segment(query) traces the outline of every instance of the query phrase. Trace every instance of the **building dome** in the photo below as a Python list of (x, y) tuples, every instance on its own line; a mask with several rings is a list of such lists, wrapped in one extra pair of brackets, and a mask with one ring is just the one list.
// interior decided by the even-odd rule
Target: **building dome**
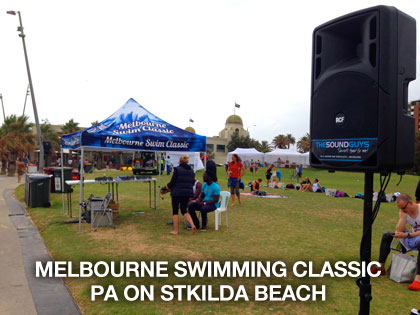
[(188, 127), (186, 128), (185, 129), (185, 130), (191, 133), (195, 133), (194, 134), (196, 133), (194, 128), (192, 127)]
[(241, 117), (237, 115), (232, 115), (228, 117), (226, 121), (226, 124), (230, 124), (229, 123), (244, 125), (243, 124)]

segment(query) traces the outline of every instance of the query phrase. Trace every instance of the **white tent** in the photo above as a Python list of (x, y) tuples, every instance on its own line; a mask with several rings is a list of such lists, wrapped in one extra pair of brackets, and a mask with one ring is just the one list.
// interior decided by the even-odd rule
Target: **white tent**
[(170, 157), (170, 160), (173, 166), (173, 167), (177, 167), (179, 164), (179, 159), (184, 155), (188, 155), (189, 157), (189, 165), (193, 168), (194, 172), (204, 169), (204, 166), (202, 161), (200, 158), (200, 153), (196, 152), (178, 152), (175, 151), (171, 152), (167, 152), (166, 154), (166, 158)]
[(304, 161), (302, 164), (306, 166), (309, 166), (310, 165), (309, 158), (309, 152), (307, 152), (302, 154), (301, 154)]
[(233, 151), (228, 153), (227, 158), (227, 162), (231, 161), (232, 154), (236, 154), (240, 157), (243, 162), (250, 162), (252, 159), (254, 162), (261, 161), (259, 162), (264, 162), (264, 153), (262, 153), (258, 151), (254, 148), (245, 148), (247, 149), (241, 148), (237, 148), (237, 149)]
[(306, 153), (302, 154), (294, 150), (286, 149), (275, 149), (275, 150), (265, 154), (265, 162), (269, 164), (273, 164), (274, 163), (277, 167), (283, 166), (286, 164), (302, 164), (306, 166), (309, 165), (309, 153)]

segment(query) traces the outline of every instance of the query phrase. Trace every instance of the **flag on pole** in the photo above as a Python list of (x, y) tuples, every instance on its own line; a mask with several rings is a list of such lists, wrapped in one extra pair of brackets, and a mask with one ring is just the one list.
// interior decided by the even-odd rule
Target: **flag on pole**
[(189, 122), (194, 123), (194, 122), (190, 117)]
[(240, 108), (240, 105), (235, 102), (235, 106), (236, 108)]

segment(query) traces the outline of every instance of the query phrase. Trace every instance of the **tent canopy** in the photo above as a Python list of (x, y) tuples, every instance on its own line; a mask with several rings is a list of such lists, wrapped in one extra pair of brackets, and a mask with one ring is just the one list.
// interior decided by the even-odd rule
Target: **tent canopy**
[(206, 152), (206, 137), (191, 133), (183, 129), (174, 126), (159, 118), (151, 113), (131, 98), (119, 109), (112, 115), (96, 125), (75, 133), (63, 135), (61, 141), (62, 148), (71, 149), (78, 149), (82, 147), (86, 150), (99, 150), (103, 151), (112, 150), (124, 151), (124, 150), (147, 151), (171, 151)]
[(229, 162), (230, 161), (233, 154), (237, 154), (242, 160), (243, 161), (249, 161), (249, 163), (252, 159), (254, 162), (261, 161), (259, 162), (264, 162), (264, 153), (262, 153), (258, 151), (254, 148), (237, 148), (237, 149), (233, 151), (228, 153), (227, 158), (227, 162)]
[(189, 165), (193, 167), (194, 172), (204, 169), (204, 166), (202, 161), (200, 158), (200, 153), (196, 152), (187, 152), (189, 153), (183, 152), (178, 152), (172, 151), (174, 152), (167, 152), (166, 154), (166, 158), (170, 157), (170, 160), (173, 166), (176, 167), (179, 165), (179, 161), (181, 157), (185, 154), (189, 156)]
[(309, 165), (309, 153), (306, 153), (302, 154), (294, 150), (288, 149), (277, 149), (265, 154), (265, 162), (270, 163), (268, 164), (275, 163), (281, 161), (282, 165), (283, 164), (287, 161), (291, 164), (298, 164)]

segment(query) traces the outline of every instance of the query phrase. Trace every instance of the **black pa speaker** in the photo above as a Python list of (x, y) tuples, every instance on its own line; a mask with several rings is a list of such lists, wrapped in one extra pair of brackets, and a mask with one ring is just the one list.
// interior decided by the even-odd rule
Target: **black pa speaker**
[(50, 151), (52, 146), (51, 147), (51, 142), (47, 141), (45, 141), (43, 142), (44, 152), (45, 154), (49, 154)]
[(416, 20), (393, 7), (383, 6), (376, 6), (340, 17), (317, 27), (313, 34), (311, 101), (310, 131), (311, 137), (310, 164), (315, 168), (360, 171), (399, 171), (411, 169), (414, 159), (414, 119), (409, 113), (407, 89), (409, 82), (415, 79), (416, 71)]

